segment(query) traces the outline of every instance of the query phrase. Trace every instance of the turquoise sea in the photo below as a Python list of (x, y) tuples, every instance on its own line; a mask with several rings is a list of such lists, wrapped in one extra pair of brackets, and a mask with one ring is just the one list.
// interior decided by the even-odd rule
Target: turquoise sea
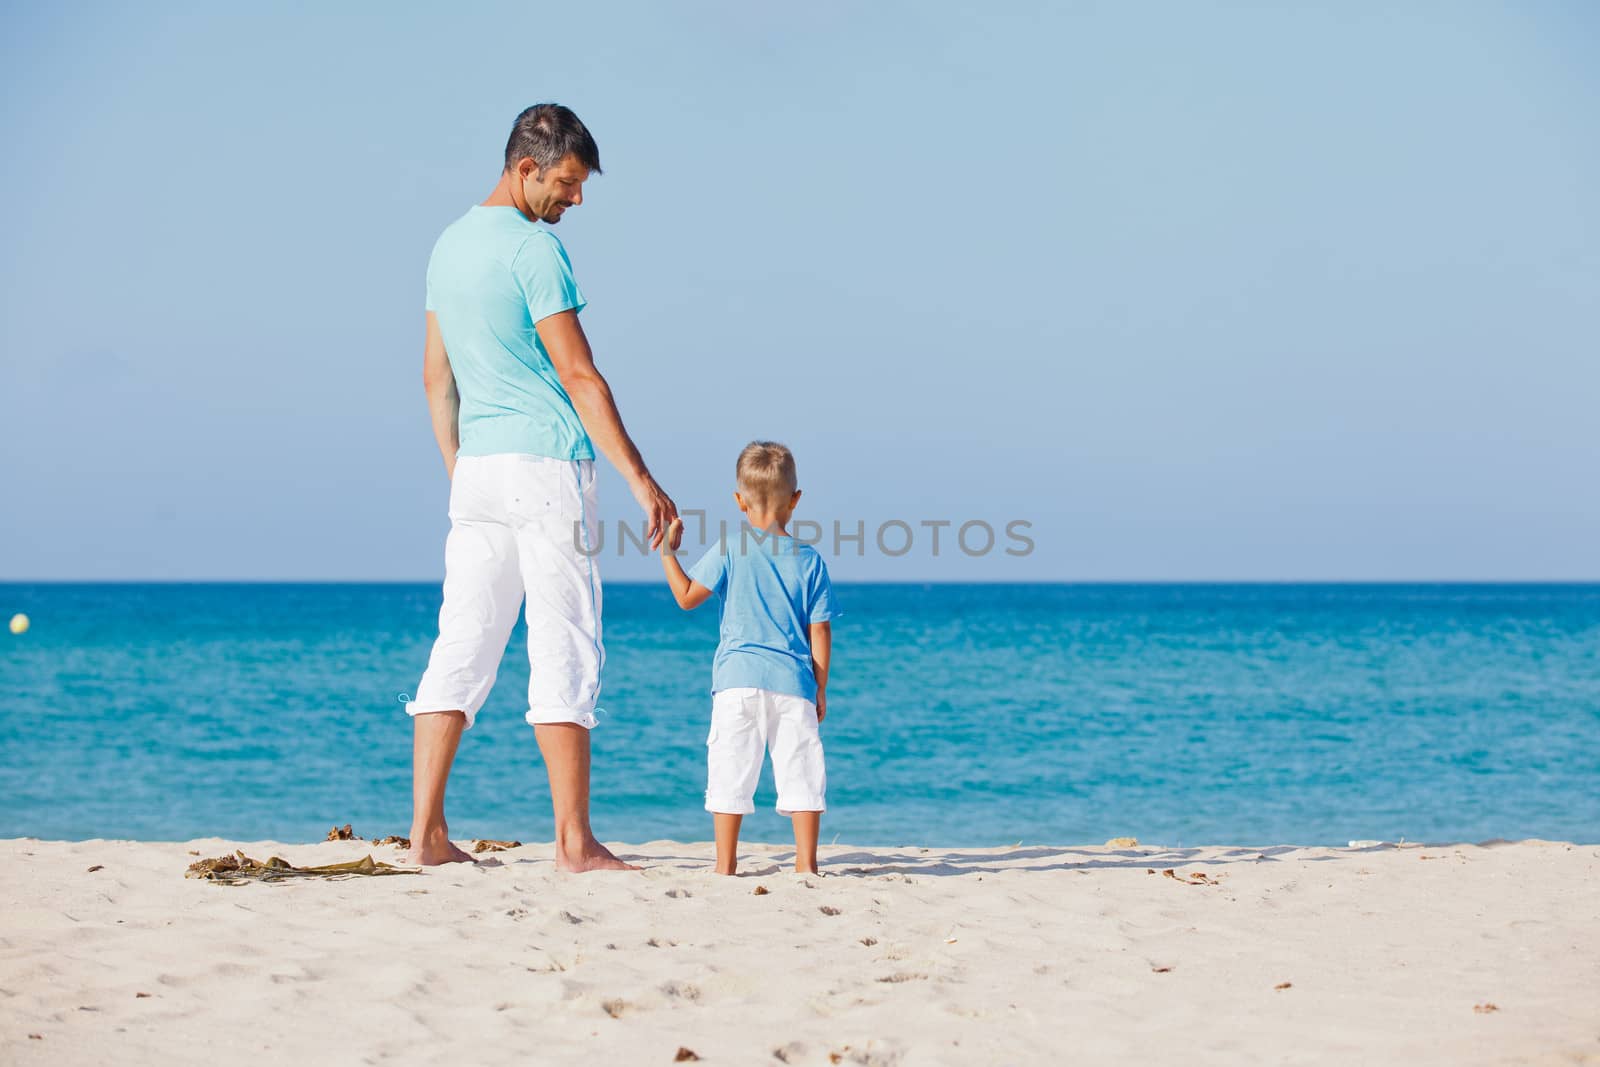
[[(1600, 843), (1600, 585), (870, 585), (841, 585), (826, 741), (830, 790), (823, 839), (862, 844), (1096, 843), (1122, 834), (1161, 844), (1342, 844), (1351, 839), (1471, 840), (1535, 837)], [(407, 832), (410, 728), (398, 696), (413, 691), (434, 636), (437, 584), (0, 584), (0, 618), (26, 611), (33, 628), (22, 636), (0, 635), (0, 837), (311, 840), (348, 821), (364, 836)], [(681, 613), (661, 585), (606, 586), (607, 666), (595, 745), (594, 825), (605, 840), (707, 839), (711, 828), (701, 806), (715, 609)], [(448, 801), (454, 835), (549, 840), (548, 798), (533, 736), (521, 717), (528, 667), (519, 626), (492, 697), (463, 743)], [(774, 814), (769, 771), (745, 836), (782, 842), (789, 826)]]

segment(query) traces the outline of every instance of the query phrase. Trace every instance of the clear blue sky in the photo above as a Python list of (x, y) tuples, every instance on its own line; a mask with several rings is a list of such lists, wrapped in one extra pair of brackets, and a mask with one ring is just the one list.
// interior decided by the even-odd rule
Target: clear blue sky
[[(729, 515), (732, 459), (752, 436), (787, 440), (799, 456), (805, 513), (824, 522), (1029, 519), (1037, 548), (1028, 558), (847, 555), (832, 561), (837, 579), (1600, 579), (1600, 15), (1590, 3), (1327, 3), (1003, 5), (997, 13), (944, 3), (482, 5), (452, 12), (439, 5), (11, 5), (3, 16), (3, 340), (0, 344), (0, 578), (436, 579), (441, 573), (447, 485), (428, 426), (420, 379), (424, 262), (439, 230), (492, 188), (510, 119), (537, 100), (568, 103), (596, 133), (606, 171), (558, 227), (591, 303), (583, 320), (645, 457), (680, 505)], [(632, 498), (608, 469), (601, 486), (608, 518), (633, 518)], [(608, 578), (656, 576), (653, 559), (603, 560)]]

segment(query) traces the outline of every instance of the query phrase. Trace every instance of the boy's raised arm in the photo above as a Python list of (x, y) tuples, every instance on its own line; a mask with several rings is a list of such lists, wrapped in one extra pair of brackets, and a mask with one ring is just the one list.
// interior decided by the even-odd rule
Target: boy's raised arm
[(681, 519), (673, 518), (659, 548), (666, 577), (678, 605), (685, 610), (690, 610), (699, 606), (713, 595), (713, 591), (689, 578), (675, 555), (681, 541), (683, 525)]

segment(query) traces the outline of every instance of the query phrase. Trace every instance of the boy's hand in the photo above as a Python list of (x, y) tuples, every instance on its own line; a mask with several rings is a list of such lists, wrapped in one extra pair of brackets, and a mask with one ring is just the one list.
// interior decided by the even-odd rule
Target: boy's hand
[(819, 726), (825, 718), (826, 714), (826, 696), (823, 690), (819, 689), (817, 694), (816, 705)]
[(662, 545), (662, 551), (676, 553), (681, 544), (683, 529), (683, 523), (681, 518), (674, 517), (670, 522), (667, 533)]

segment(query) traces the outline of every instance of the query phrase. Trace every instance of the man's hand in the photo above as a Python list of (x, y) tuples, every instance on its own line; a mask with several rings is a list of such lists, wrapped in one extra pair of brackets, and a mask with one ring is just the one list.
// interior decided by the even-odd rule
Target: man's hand
[[(633, 482), (630, 487), (636, 500), (645, 513), (648, 520), (646, 535), (649, 539), (649, 547), (653, 551), (660, 547), (672, 523), (678, 519), (677, 509), (673, 501), (650, 475), (646, 474)], [(681, 539), (681, 525), (679, 535)]]

